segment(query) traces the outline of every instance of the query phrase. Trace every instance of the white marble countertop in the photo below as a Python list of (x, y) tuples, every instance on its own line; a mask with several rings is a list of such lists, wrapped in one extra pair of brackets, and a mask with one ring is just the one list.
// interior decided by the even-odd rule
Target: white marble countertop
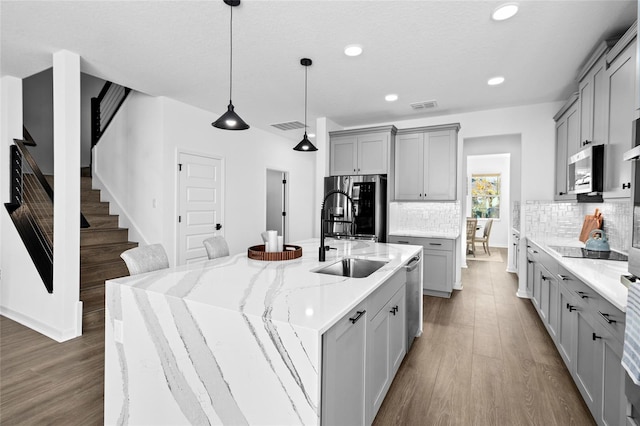
[[(179, 297), (187, 301), (261, 317), (265, 314), (265, 306), (269, 304), (271, 320), (313, 330), (321, 334), (329, 328), (383, 283), (423, 248), (419, 246), (384, 244), (360, 240), (344, 240), (326, 239), (325, 244), (337, 249), (328, 251), (325, 262), (318, 262), (319, 238), (292, 243), (303, 247), (303, 257), (287, 261), (261, 261), (248, 258), (246, 252), (232, 256), (140, 275), (111, 280), (107, 283), (144, 289), (149, 292)], [(345, 257), (363, 258), (388, 261), (387, 264), (366, 278), (349, 278), (312, 272), (317, 269), (331, 264)]]
[(432, 231), (414, 230), (399, 230), (388, 233), (391, 236), (402, 236), (424, 238), (435, 238), (452, 239), (456, 239), (460, 236), (460, 232), (444, 231), (438, 231), (430, 230)]
[[(218, 425), (287, 424), (321, 425), (322, 361), (322, 334), (354, 308), (422, 250), (422, 246), (379, 244), (368, 241), (326, 240), (326, 244), (338, 249), (327, 252), (327, 262), (318, 262), (319, 239), (297, 242), (303, 249), (303, 257), (287, 261), (261, 261), (249, 259), (246, 253), (109, 281), (106, 288), (105, 343), (105, 424), (213, 424)], [(345, 256), (389, 261), (386, 265), (366, 278), (348, 278), (312, 272)]]
[(570, 272), (601, 295), (608, 301), (623, 312), (626, 312), (628, 290), (620, 281), (620, 276), (624, 274), (628, 274), (628, 262), (619, 261), (563, 257), (549, 246), (560, 246), (583, 247), (585, 245), (578, 240), (556, 239), (547, 239), (543, 240), (530, 238), (531, 241), (542, 248)]

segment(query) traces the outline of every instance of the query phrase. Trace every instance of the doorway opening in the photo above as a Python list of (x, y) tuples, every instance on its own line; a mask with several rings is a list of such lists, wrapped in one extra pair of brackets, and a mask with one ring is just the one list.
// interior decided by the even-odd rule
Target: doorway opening
[(288, 199), (288, 172), (279, 170), (267, 169), (266, 172), (266, 230), (276, 230), (280, 236), (283, 236), (283, 241), (288, 242), (287, 237), (288, 219), (287, 215)]

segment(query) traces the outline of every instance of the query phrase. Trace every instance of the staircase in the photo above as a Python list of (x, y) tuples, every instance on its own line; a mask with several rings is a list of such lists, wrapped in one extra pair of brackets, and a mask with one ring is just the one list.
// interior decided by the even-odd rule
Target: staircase
[[(83, 330), (98, 322), (101, 324), (104, 319), (105, 299), (105, 280), (129, 275), (126, 265), (119, 255), (124, 251), (139, 244), (128, 241), (128, 229), (118, 227), (118, 215), (109, 215), (109, 203), (100, 201), (100, 191), (92, 189), (92, 177), (86, 176), (87, 172), (83, 169), (81, 180), (81, 210), (91, 227), (80, 230), (80, 299), (83, 303)], [(46, 176), (49, 182), (53, 188), (53, 176)]]

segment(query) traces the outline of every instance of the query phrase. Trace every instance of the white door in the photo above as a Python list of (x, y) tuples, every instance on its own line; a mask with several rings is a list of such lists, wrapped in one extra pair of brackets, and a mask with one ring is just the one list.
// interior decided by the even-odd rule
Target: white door
[(222, 224), (222, 206), (221, 159), (184, 153), (179, 153), (179, 199), (178, 236), (178, 264), (191, 263), (208, 259), (203, 243), (203, 240), (214, 235), (223, 235)]

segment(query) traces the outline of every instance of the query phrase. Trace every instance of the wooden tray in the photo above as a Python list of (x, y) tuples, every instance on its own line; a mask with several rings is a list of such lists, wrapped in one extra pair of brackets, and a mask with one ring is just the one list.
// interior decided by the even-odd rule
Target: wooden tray
[(290, 245), (284, 244), (284, 252), (265, 252), (265, 245), (259, 245), (253, 246), (248, 248), (248, 257), (251, 259), (263, 261), (276, 261), (291, 260), (302, 256), (302, 247), (294, 245)]

